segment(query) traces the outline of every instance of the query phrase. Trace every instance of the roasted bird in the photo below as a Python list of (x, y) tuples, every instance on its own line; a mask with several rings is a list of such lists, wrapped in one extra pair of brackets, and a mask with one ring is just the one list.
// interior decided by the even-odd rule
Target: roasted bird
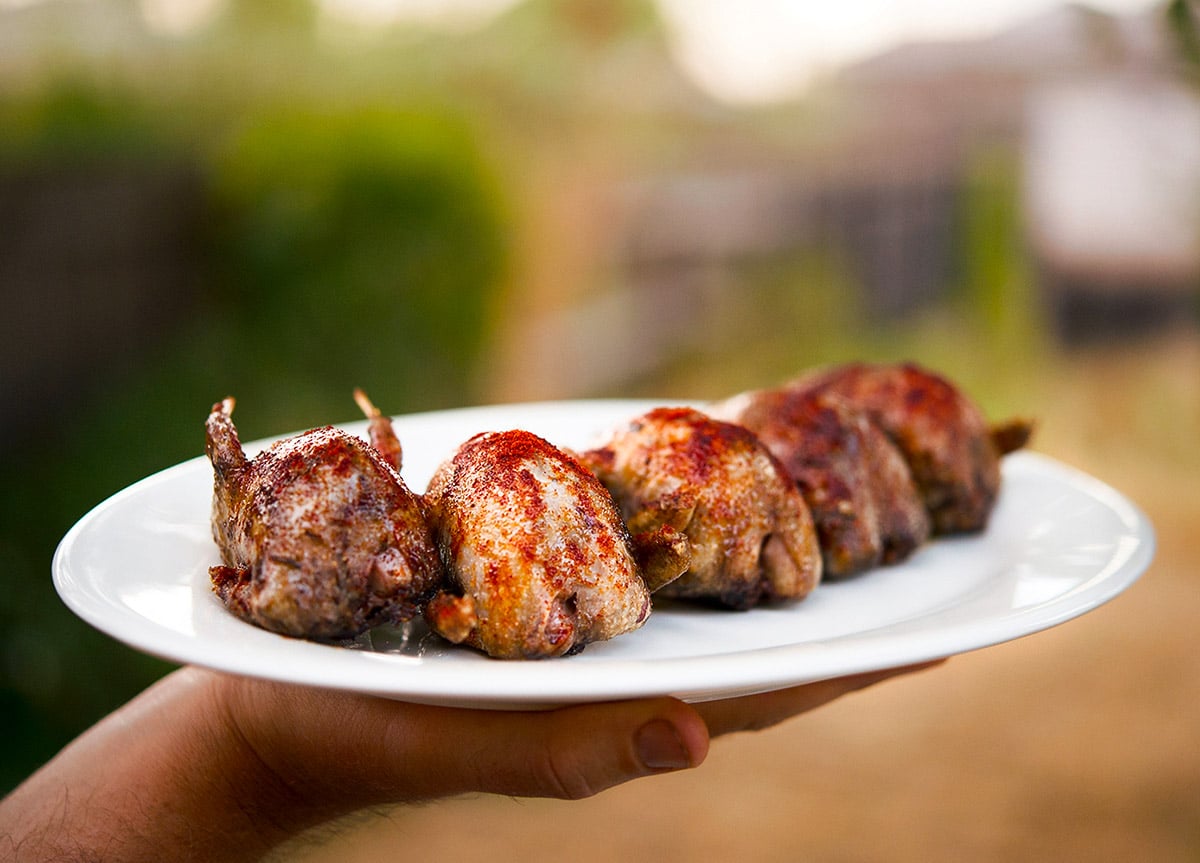
[(358, 390), (354, 396), (369, 420), (369, 442), (330, 426), (278, 441), (250, 459), (241, 446), (232, 418), (233, 398), (214, 404), (206, 424), (206, 450), (215, 472), (211, 528), (223, 562), (209, 569), (214, 591), (235, 616), (289, 636), (328, 640), (350, 638), (373, 626), (424, 617), (435, 633), (498, 658), (540, 658), (569, 654), (640, 627), (651, 612), (651, 593), (745, 610), (762, 602), (805, 597), (821, 580), (904, 560), (930, 536), (984, 529), (1000, 488), (1000, 457), (1027, 444), (1032, 424), (1021, 420), (989, 426), (980, 409), (947, 380), (918, 366), (851, 364), (812, 371), (779, 388), (746, 393), (702, 411), (661, 407), (631, 421), (602, 445), (575, 456), (526, 431), (477, 434), (437, 469), (425, 495), (411, 493), (400, 476), (402, 449), (389, 420)]
[(452, 642), (464, 643), (499, 659), (534, 659), (575, 653), (589, 643), (609, 639), (642, 626), (651, 610), (650, 595), (633, 556), (629, 535), (607, 490), (574, 457), (530, 432), (516, 430), (478, 434), (466, 442), (435, 472), (426, 495), (448, 585), (426, 608), (425, 617), (431, 628)]
[(838, 395), (868, 414), (902, 452), (928, 511), (936, 535), (980, 531), (986, 526), (1000, 487), (1000, 457), (1025, 445), (1033, 427), (1022, 419), (991, 427), (978, 406), (945, 378), (911, 363), (893, 365), (854, 363), (813, 372), (793, 383), (794, 387)]
[(747, 392), (713, 408), (715, 412), (751, 430), (784, 466), (797, 485), (813, 515), (827, 578), (848, 576), (876, 566), (903, 561), (930, 536), (930, 520), (902, 454), (865, 413), (837, 396), (796, 387)]
[(269, 630), (291, 636), (315, 639), (340, 639), (354, 636), (375, 625), (412, 619), (439, 584), (441, 568), (421, 499), (406, 487), (399, 474), (400, 446), (389, 423), (360, 392), (355, 395), (370, 418), (371, 444), (334, 427), (316, 429), (276, 442), (252, 459), (245, 455), (232, 419), (233, 397), (214, 405), (206, 425), (206, 450), (214, 469), (212, 531), (223, 562), (209, 570), (214, 591), (236, 616)]
[(661, 548), (664, 538), (682, 539), (684, 573), (662, 586), (659, 595), (706, 601), (732, 608), (749, 608), (763, 601), (803, 597), (821, 580), (820, 552), (810, 513), (796, 487), (775, 457), (746, 429), (687, 408), (659, 408), (631, 421), (603, 446), (580, 454), (582, 459), (612, 493), (638, 546)]

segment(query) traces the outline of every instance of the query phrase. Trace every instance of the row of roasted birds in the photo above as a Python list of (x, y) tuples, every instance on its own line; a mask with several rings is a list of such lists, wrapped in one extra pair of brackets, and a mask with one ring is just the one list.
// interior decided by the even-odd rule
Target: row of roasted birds
[(213, 588), (229, 610), (246, 621), (284, 635), (323, 640), (350, 638), (376, 625), (400, 623), (422, 615), (436, 634), (500, 658), (556, 657), (639, 628), (652, 612), (652, 594), (742, 610), (763, 602), (797, 601), (827, 578), (840, 578), (904, 560), (931, 536), (984, 530), (1000, 487), (1000, 457), (1026, 444), (1032, 427), (1022, 420), (990, 426), (978, 406), (945, 378), (915, 365), (852, 364), (812, 371), (781, 387), (745, 393), (705, 409), (662, 407), (632, 419), (599, 448), (571, 453), (525, 430), (484, 432), (471, 438), (437, 469), (424, 495), (412, 492), (401, 477), (402, 448), (390, 421), (358, 390), (354, 395), (369, 419), (369, 443), (337, 427), (318, 428), (277, 442), (250, 460), (243, 451), (232, 418), (233, 398), (215, 404), (207, 422), (207, 452), (214, 469), (213, 532), (223, 563), (209, 569)]

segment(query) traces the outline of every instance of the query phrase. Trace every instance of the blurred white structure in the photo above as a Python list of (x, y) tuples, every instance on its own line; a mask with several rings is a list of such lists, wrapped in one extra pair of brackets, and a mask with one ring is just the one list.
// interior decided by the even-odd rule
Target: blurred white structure
[(1200, 102), (1191, 91), (1161, 79), (1133, 77), (1048, 86), (1031, 99), (1026, 150), (1026, 204), (1032, 239), (1038, 251), (1059, 268), (1104, 281), (1152, 278), (1166, 283), (1200, 279)]
[(1024, 154), (1025, 205), (1030, 241), (1052, 302), (1069, 306), (1065, 314), (1083, 315), (1105, 303), (1125, 308), (1187, 304), (1200, 284), (1200, 99), (1194, 91), (1160, 76), (1124, 75), (1058, 83), (1041, 88), (1030, 98)]

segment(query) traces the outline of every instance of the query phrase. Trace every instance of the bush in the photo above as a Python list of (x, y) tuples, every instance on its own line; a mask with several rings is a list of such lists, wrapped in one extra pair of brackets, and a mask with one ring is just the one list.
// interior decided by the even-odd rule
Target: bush
[[(9, 433), (0, 472), (6, 494), (0, 501), (0, 731), (5, 739), (0, 792), (8, 789), (76, 734), (170, 668), (117, 644), (69, 614), (52, 592), (49, 564), (57, 542), (76, 519), (109, 494), (155, 470), (202, 453), (204, 419), (212, 402), (230, 393), (239, 398), (238, 421), (247, 440), (356, 417), (350, 391), (360, 385), (389, 413), (459, 404), (474, 399), (473, 376), (485, 348), (489, 319), (504, 273), (507, 241), (503, 199), (469, 126), (439, 110), (277, 108), (259, 112), (235, 131), (207, 130), (202, 138), (180, 135), (180, 109), (109, 89), (63, 86), (27, 103), (0, 106), (14, 134), (0, 149), (8, 176), (61, 178), (86, 161), (89, 170), (121, 176), (183, 162), (199, 177), (189, 202), (203, 227), (176, 254), (195, 257), (178, 270), (195, 275), (195, 282), (152, 287), (140, 317), (119, 330), (95, 331), (96, 338), (120, 341), (120, 352), (104, 351), (44, 413), (46, 423)], [(48, 316), (87, 332), (87, 305), (66, 303)], [(151, 306), (169, 303), (184, 310), (164, 322)], [(190, 294), (182, 306), (171, 295), (174, 290)], [(121, 283), (132, 275), (120, 271), (109, 278)], [(14, 298), (22, 285), (4, 284)]]
[(501, 201), (466, 126), (444, 116), (370, 108), (343, 112), (292, 110), (257, 118), (219, 152), (214, 169), (214, 255), (219, 303), (238, 312), (228, 343), (248, 372), (268, 372), (257, 379), (229, 370), (247, 392), (285, 414), (303, 391), (318, 388), (345, 410), (352, 385), (361, 385), (389, 412), (456, 404), (472, 399), (473, 373), (486, 341), (489, 314), (504, 267), (505, 231)]

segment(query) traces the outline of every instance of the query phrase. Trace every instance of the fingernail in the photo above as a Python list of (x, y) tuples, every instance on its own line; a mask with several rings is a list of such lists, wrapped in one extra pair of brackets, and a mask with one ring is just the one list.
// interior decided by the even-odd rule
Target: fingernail
[(692, 767), (691, 759), (673, 724), (659, 718), (649, 722), (640, 728), (635, 736), (635, 746), (639, 758), (646, 768), (652, 770), (676, 770)]

